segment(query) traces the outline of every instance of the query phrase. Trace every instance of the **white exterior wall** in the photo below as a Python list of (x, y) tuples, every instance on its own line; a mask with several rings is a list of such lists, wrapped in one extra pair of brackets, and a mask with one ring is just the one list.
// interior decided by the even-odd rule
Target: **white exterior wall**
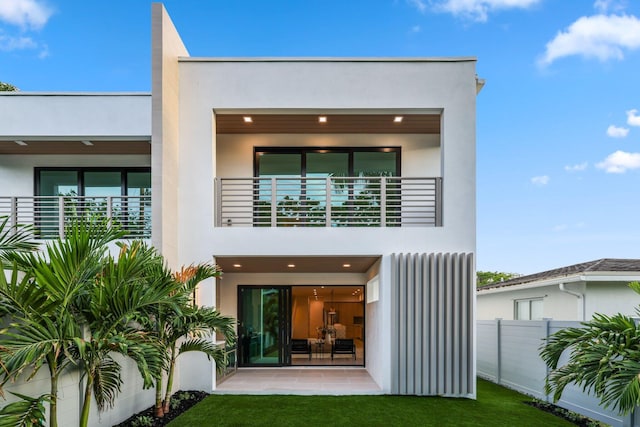
[[(505, 292), (488, 293), (485, 291), (480, 291), (476, 293), (477, 305), (477, 320), (492, 320), (498, 318), (506, 320), (514, 320), (514, 309), (516, 300), (539, 298), (543, 298), (543, 317), (558, 320), (580, 320), (578, 316), (581, 302), (576, 297), (560, 291), (558, 285), (553, 285), (529, 289), (517, 290)], [(577, 284), (572, 284), (570, 289), (578, 289)]]
[(440, 177), (441, 155), (439, 147), (440, 141), (440, 135), (380, 134), (317, 134), (313, 135), (305, 134), (264, 134), (230, 135), (217, 135), (216, 141), (217, 177), (230, 178), (252, 177), (254, 173), (253, 166), (253, 147), (392, 147), (401, 146), (401, 177)]
[(151, 133), (151, 98), (149, 94), (105, 94), (77, 93), (79, 94), (6, 92), (0, 92), (0, 116), (2, 120), (2, 127), (0, 133), (0, 140), (38, 140), (59, 139), (59, 137), (72, 137), (79, 139), (97, 137), (105, 137), (110, 140), (125, 139), (149, 140)]
[[(170, 107), (179, 113), (179, 138), (169, 142), (178, 144), (178, 185), (180, 189), (176, 202), (179, 220), (175, 223), (178, 239), (178, 265), (210, 260), (212, 256), (309, 255), (382, 255), (380, 299), (370, 311), (377, 314), (376, 319), (367, 318), (367, 369), (384, 390), (390, 390), (391, 381), (389, 341), (391, 337), (391, 298), (388, 254), (392, 253), (429, 252), (475, 252), (475, 60), (451, 61), (304, 61), (212, 61), (183, 58), (179, 64), (179, 105)], [(403, 175), (443, 176), (443, 227), (361, 228), (286, 228), (214, 227), (214, 178), (229, 176), (253, 176), (253, 146), (259, 139), (275, 145), (277, 136), (215, 136), (215, 111), (279, 113), (330, 111), (347, 113), (442, 112), (441, 135), (419, 137), (403, 135)], [(215, 292), (212, 286), (199, 291), (199, 303), (207, 305), (215, 305)], [(306, 136), (305, 146), (321, 139), (332, 136)], [(295, 136), (286, 136), (289, 144), (299, 145)], [(357, 138), (340, 136), (350, 143)], [(418, 155), (414, 156), (409, 147), (416, 148)], [(224, 290), (219, 303), (225, 304)], [(383, 142), (384, 135), (375, 138)]]
[[(517, 290), (489, 291), (481, 291), (477, 293), (477, 319), (482, 320), (491, 320), (497, 318), (508, 320), (514, 320), (514, 301), (520, 299), (543, 298), (543, 317), (555, 320), (581, 321), (591, 319), (595, 313), (611, 315), (619, 313), (631, 316), (637, 316), (636, 310), (640, 305), (640, 296), (629, 288), (626, 281), (610, 282), (573, 282), (565, 285), (568, 290), (585, 295), (584, 302), (575, 296), (559, 290), (559, 284)], [(585, 314), (584, 320), (582, 315), (583, 309)]]
[(588, 319), (592, 317), (594, 313), (611, 314), (621, 313), (629, 316), (640, 317), (636, 310), (640, 307), (640, 295), (636, 293), (628, 287), (627, 282), (589, 282), (587, 285), (587, 297), (585, 301), (585, 311)]
[[(474, 62), (390, 62), (386, 63), (313, 61), (271, 62), (191, 62), (184, 59), (180, 64), (180, 123), (179, 194), (180, 220), (177, 224), (179, 239), (179, 263), (208, 259), (213, 255), (285, 255), (300, 254), (315, 255), (336, 254), (337, 246), (343, 254), (378, 254), (415, 251), (434, 252), (475, 251), (475, 87)], [(442, 108), (441, 173), (443, 177), (443, 228), (346, 229), (214, 228), (213, 179), (218, 176), (217, 147), (213, 110), (222, 109), (257, 109), (273, 112), (283, 109), (377, 109), (388, 111), (395, 108), (431, 110)], [(245, 165), (252, 165), (252, 156), (245, 160)]]
[[(139, 412), (153, 405), (155, 400), (154, 388), (143, 390), (143, 381), (136, 366), (132, 361), (115, 354), (114, 358), (122, 365), (122, 377), (124, 381), (122, 388), (115, 401), (114, 407), (103, 412), (99, 412), (94, 398), (90, 409), (89, 426), (112, 426), (125, 420), (135, 413)], [(58, 426), (71, 426), (78, 425), (82, 406), (81, 396), (84, 391), (84, 384), (80, 379), (80, 371), (72, 368), (59, 377), (58, 388)], [(43, 366), (31, 381), (18, 381), (4, 386), (5, 398), (0, 403), (2, 407), (20, 399), (8, 392), (18, 393), (33, 397), (37, 397), (50, 392), (50, 379), (47, 367)], [(48, 405), (46, 405), (48, 416)]]

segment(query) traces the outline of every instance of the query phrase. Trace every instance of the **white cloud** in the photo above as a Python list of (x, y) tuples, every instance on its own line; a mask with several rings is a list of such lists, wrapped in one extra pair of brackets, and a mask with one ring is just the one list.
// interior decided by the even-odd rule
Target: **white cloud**
[(560, 232), (564, 231), (568, 229), (568, 226), (565, 224), (562, 224), (554, 226), (552, 230), (555, 232)]
[(640, 116), (637, 115), (638, 111), (639, 110), (633, 109), (626, 112), (627, 116), (627, 123), (631, 126), (640, 126)]
[(575, 172), (582, 171), (586, 170), (588, 166), (588, 162), (584, 162), (579, 164), (573, 165), (567, 165), (564, 167), (565, 171), (570, 172)]
[(532, 178), (531, 177), (531, 182), (536, 185), (543, 186), (548, 184), (550, 180), (550, 177), (546, 175), (542, 175), (544, 176), (536, 176)]
[(626, 8), (626, 0), (596, 0), (593, 5), (596, 10), (600, 13), (605, 13), (610, 10), (620, 11)]
[(407, 0), (408, 3), (414, 7), (420, 12), (423, 13), (427, 10), (427, 6), (424, 0)]
[(623, 60), (625, 49), (632, 50), (640, 48), (640, 21), (637, 17), (630, 15), (596, 15), (587, 17), (582, 17), (569, 26), (566, 31), (558, 33), (555, 38), (546, 44), (546, 51), (539, 61), (539, 65), (544, 66), (548, 65), (560, 58), (577, 55), (587, 58), (596, 58), (602, 61), (613, 59)]
[(625, 173), (627, 170), (640, 169), (640, 153), (633, 153), (621, 151), (619, 150), (609, 155), (601, 162), (595, 165), (598, 169), (603, 169), (608, 173)]
[(8, 36), (0, 34), (0, 51), (9, 51), (27, 49), (35, 49), (38, 45), (32, 38), (28, 37), (16, 37)]
[(607, 134), (609, 137), (616, 138), (623, 138), (627, 136), (629, 132), (628, 128), (613, 126), (615, 125), (610, 125), (607, 129)]
[(19, 26), (25, 28), (29, 27), (35, 29), (41, 28), (47, 23), (53, 12), (42, 0), (2, 0), (0, 3), (0, 20), (10, 24)]
[(412, 33), (418, 33), (422, 30), (420, 25), (416, 25), (412, 27), (410, 31)]
[[(460, 16), (480, 22), (486, 22), (488, 18), (489, 13), (499, 10), (520, 8), (518, 9), (525, 9), (541, 2), (543, 0), (433, 0), (435, 10), (450, 13), (456, 16)], [(420, 0), (412, 0), (415, 1), (422, 1)]]

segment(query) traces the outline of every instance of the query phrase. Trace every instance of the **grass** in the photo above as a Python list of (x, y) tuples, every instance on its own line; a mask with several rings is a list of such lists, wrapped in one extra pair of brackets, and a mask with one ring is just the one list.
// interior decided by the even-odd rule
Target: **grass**
[(523, 426), (572, 426), (567, 421), (523, 403), (532, 398), (480, 379), (478, 379), (478, 400), (431, 397), (401, 396), (353, 396), (233, 395), (211, 395), (169, 424), (169, 427), (205, 426), (209, 425), (226, 426), (333, 426)]

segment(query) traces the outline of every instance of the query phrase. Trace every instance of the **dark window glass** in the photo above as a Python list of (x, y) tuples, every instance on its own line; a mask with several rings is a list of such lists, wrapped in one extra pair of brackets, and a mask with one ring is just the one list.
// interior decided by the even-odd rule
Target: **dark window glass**
[(396, 152), (354, 152), (353, 166), (354, 176), (397, 176), (397, 159)]
[(71, 196), (79, 194), (79, 187), (78, 183), (79, 179), (79, 175), (77, 171), (56, 170), (54, 171), (41, 171), (39, 178), (40, 196), (55, 196), (66, 195)]

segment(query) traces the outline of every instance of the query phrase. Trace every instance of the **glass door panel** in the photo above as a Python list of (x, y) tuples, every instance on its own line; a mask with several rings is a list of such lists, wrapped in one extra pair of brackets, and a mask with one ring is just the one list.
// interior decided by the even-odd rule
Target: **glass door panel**
[(78, 203), (79, 188), (78, 183), (78, 172), (71, 170), (50, 170), (48, 171), (40, 171), (38, 185), (39, 196), (49, 196), (39, 198), (36, 204), (37, 219), (36, 224), (36, 228), (41, 238), (56, 238), (59, 234), (59, 198), (56, 196), (65, 196), (65, 215), (72, 215)]
[(307, 204), (309, 204), (311, 220), (312, 220), (316, 211), (318, 218), (322, 218), (322, 226), (324, 222), (327, 194), (326, 178), (332, 178), (330, 187), (331, 195), (331, 207), (338, 212), (348, 202), (351, 182), (345, 178), (349, 176), (349, 153), (343, 152), (330, 152), (324, 153), (312, 152), (306, 154), (306, 192)]
[(238, 332), (240, 344), (240, 366), (279, 366), (290, 363), (290, 356), (287, 350), (290, 325), (290, 287), (244, 287), (240, 286), (238, 290), (239, 294), (238, 303)]
[(122, 192), (122, 173), (119, 171), (84, 171), (84, 196), (82, 213), (87, 216), (94, 217), (105, 217), (108, 213), (108, 197), (112, 197), (111, 202), (112, 202), (111, 211), (113, 217), (119, 218), (123, 215)]
[(127, 181), (127, 192), (126, 205), (126, 211), (122, 220), (125, 221), (129, 229), (133, 235), (150, 235), (151, 219), (151, 176), (150, 172), (128, 172), (126, 177)]
[(120, 171), (88, 171), (84, 173), (84, 195), (92, 197), (109, 196), (121, 196), (122, 192), (122, 175)]
[[(278, 217), (277, 221), (278, 225), (286, 225), (295, 224), (299, 220), (296, 207), (299, 203), (303, 194), (300, 180), (302, 167), (302, 153), (257, 153), (257, 177), (262, 178), (257, 185), (257, 196), (255, 201), (254, 214), (256, 225), (263, 223), (271, 224), (271, 204), (274, 199), (277, 206)], [(277, 178), (277, 188), (273, 188), (269, 179), (263, 178)], [(287, 176), (295, 179), (286, 179)]]

